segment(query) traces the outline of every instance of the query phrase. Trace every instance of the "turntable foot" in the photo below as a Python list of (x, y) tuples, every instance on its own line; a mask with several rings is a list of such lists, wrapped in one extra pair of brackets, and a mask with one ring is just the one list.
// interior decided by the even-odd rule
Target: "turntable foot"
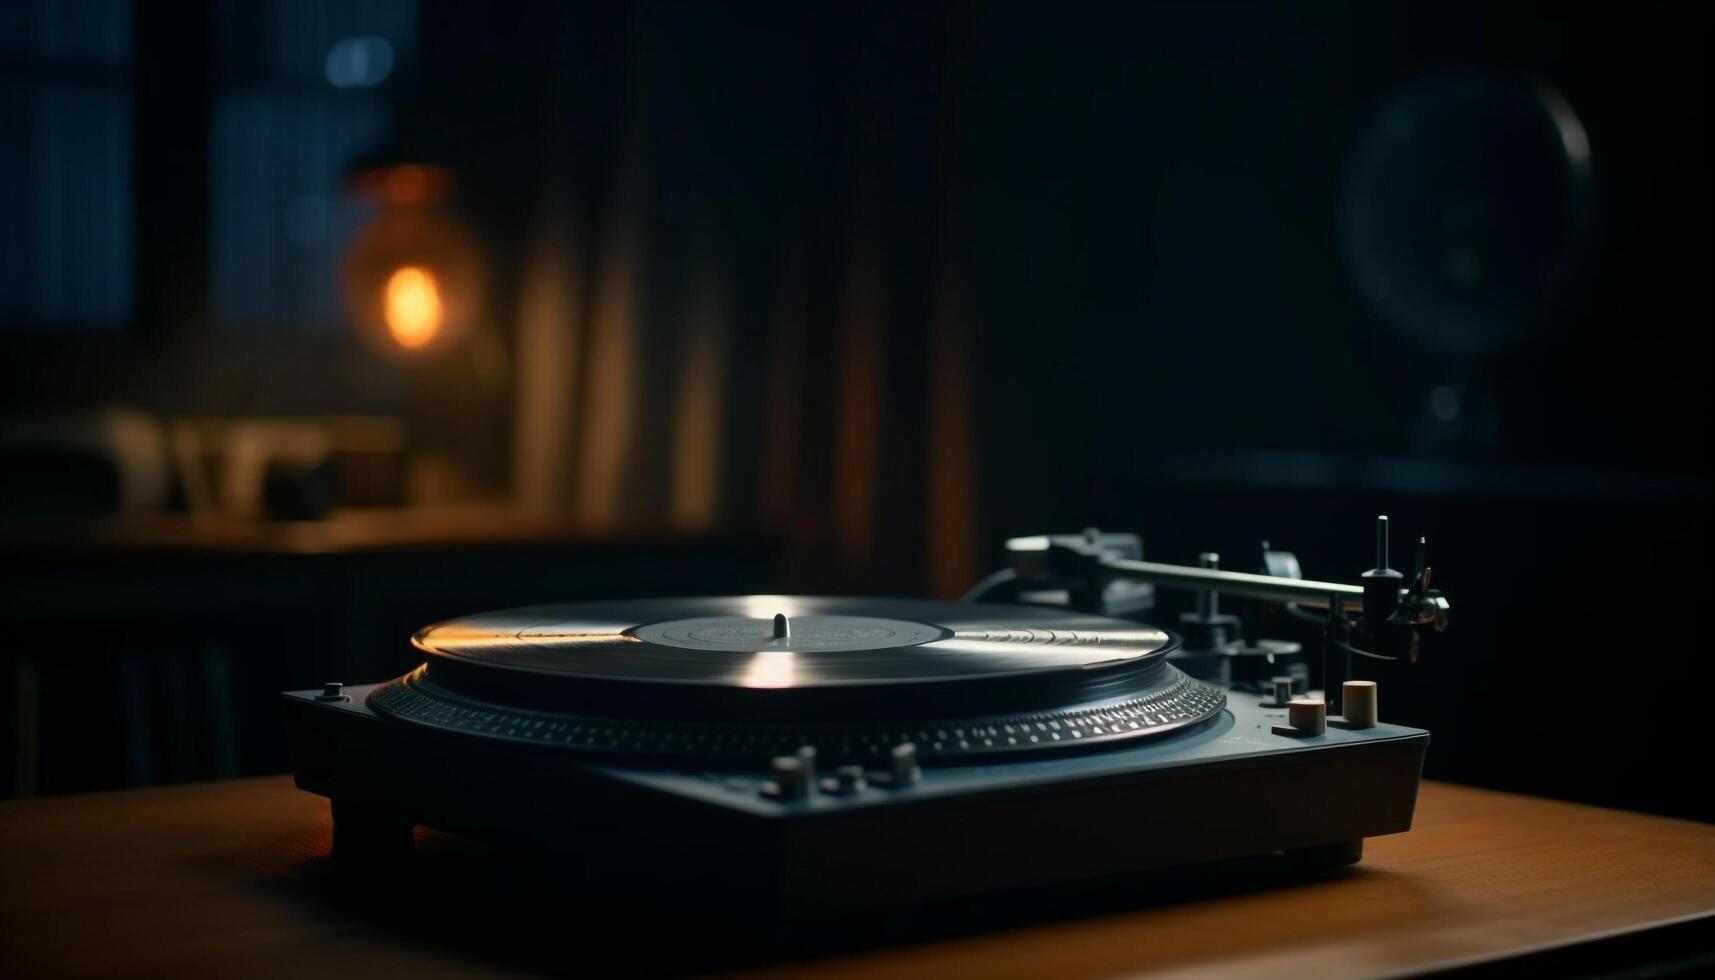
[(396, 858), (410, 853), (413, 847), (413, 822), (398, 811), (391, 808), (370, 803), (336, 799), (331, 802), (333, 820), (332, 853), (336, 860), (344, 862), (371, 862)]
[(1332, 869), (1356, 864), (1362, 860), (1364, 843), (1363, 838), (1289, 850), (1285, 852), (1285, 857), (1296, 866), (1307, 869)]

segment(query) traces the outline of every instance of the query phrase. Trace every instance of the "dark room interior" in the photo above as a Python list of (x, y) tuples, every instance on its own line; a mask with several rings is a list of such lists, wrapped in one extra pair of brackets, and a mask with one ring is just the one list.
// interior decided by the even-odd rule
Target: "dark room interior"
[[(0, 612), (0, 880), (0, 971), (10, 975), (394, 973), (672, 974), (739, 967), (774, 975), (1304, 975), (1689, 976), (1715, 967), (1715, 745), (1703, 696), (1712, 600), (1710, 18), (1698, 5), (1517, 3), (576, 3), (452, 0), (0, 0)], [(521, 935), (557, 930), (552, 885), (508, 831), (480, 834), (391, 798), (419, 844), (387, 893), (352, 884), (339, 859), (342, 795), (320, 788), (282, 692), (351, 692), (439, 662), (430, 623), (494, 645), (577, 631), (466, 616), (544, 604), (699, 609), (692, 597), (736, 596), (781, 652), (757, 652), (742, 689), (810, 686), (791, 596), (844, 596), (870, 616), (882, 598), (974, 602), (1000, 629), (1047, 637), (1055, 610), (1162, 626), (1166, 664), (1214, 691), (1284, 713), (1300, 687), (1343, 733), (1362, 727), (1351, 678), (1400, 732), (1431, 733), (1403, 817), (1354, 867), (1298, 880), (1248, 868), (1197, 874), (1197, 858), (1066, 870), (1084, 858), (1032, 847), (1059, 827), (1045, 812), (983, 808), (1019, 835), (1004, 857), (969, 858), (979, 872), (951, 899), (886, 888), (862, 928), (778, 925), (738, 941), (720, 918), (686, 928), (706, 957), (615, 941), (588, 952)], [(847, 812), (823, 814), (841, 844), (783, 844), (781, 882), (812, 874), (832, 893), (872, 848), (930, 847), (931, 830), (869, 827)], [(1465, 909), (1427, 877), (1525, 847), (1478, 824), (1494, 815), (1546, 863), (1504, 872), (1545, 892), (1495, 901), (1533, 920)], [(1288, 827), (1295, 807), (1363, 807), (1304, 782), (1232, 793), (1205, 824)], [(701, 821), (619, 797), (613, 841), (638, 839), (701, 906), (727, 889), (646, 843)], [(811, 798), (883, 793), (874, 761), (804, 737)], [(434, 882), (549, 898), (425, 921), (395, 908)], [(1265, 903), (1291, 942), (1256, 932), (1226, 959), (1197, 959)], [(615, 843), (612, 862), (570, 857), (593, 890), (646, 877)], [(1037, 917), (1009, 898), (1059, 888), (1090, 904)], [(689, 761), (672, 770), (754, 796), (748, 774)], [(1155, 804), (1088, 799), (1147, 836)], [(1373, 923), (1315, 890), (1375, 888)], [(1354, 584), (1346, 607), (1277, 579)], [(327, 734), (341, 766), (394, 765)], [(87, 932), (108, 914), (137, 919), (96, 951)], [(1016, 789), (1048, 762), (979, 770)], [(246, 890), (245, 911), (207, 915), (220, 889)], [(284, 928), (309, 952), (296, 964), (271, 960)], [(669, 623), (626, 633), (684, 653)], [(917, 738), (925, 778), (958, 769)], [(685, 914), (645, 903), (638, 915), (668, 932)], [(858, 714), (912, 719), (899, 693)], [(657, 720), (678, 702), (638, 680)], [(781, 758), (760, 792), (791, 796)], [(515, 780), (498, 810), (534, 806)], [(774, 723), (764, 700), (732, 722)], [(1397, 591), (1360, 576), (1394, 567)], [(1269, 690), (1291, 661), (1298, 688)]]

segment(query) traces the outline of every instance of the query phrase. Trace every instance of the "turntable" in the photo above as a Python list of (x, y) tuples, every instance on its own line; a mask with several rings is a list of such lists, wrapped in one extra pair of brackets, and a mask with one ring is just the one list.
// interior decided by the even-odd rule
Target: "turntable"
[[(1445, 627), (1447, 606), (1422, 563), (1410, 578), (1387, 568), (1384, 517), (1376, 564), (1359, 586), (1220, 570), (1210, 555), (1197, 568), (1144, 562), (1135, 537), (1096, 533), (1011, 540), (1012, 567), (978, 585), (969, 602), (761, 596), (568, 604), (477, 615), (424, 628), (412, 639), (423, 665), (387, 683), (286, 694), (297, 786), (332, 800), (335, 858), (366, 867), (408, 851), (415, 826), (571, 857), (597, 881), (716, 880), (800, 912), (892, 904), (1278, 852), (1311, 867), (1358, 861), (1365, 838), (1409, 829), (1428, 733), (1378, 721), (1375, 684), (1351, 680), (1353, 656), (1415, 657), (1419, 627)], [(1217, 610), (1220, 593), (1277, 602), (1324, 625), (1321, 674), (1329, 694), (1312, 695), (1297, 644), (1244, 639), (1236, 619)], [(1155, 586), (1197, 590), (1200, 605), (1179, 624), (1188, 638), (1144, 623)]]

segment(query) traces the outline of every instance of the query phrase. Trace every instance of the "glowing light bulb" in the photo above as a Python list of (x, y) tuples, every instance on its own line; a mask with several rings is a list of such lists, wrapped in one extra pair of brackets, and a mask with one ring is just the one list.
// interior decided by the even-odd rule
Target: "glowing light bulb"
[(383, 204), (372, 220), (357, 232), (341, 261), (341, 305), (360, 337), (384, 357), (409, 360), (457, 346), (477, 324), (483, 306), (484, 272), (481, 250), (475, 240), (456, 218), (425, 204), (393, 203), (377, 189), (372, 195)]
[(404, 348), (419, 348), (433, 340), (440, 330), (444, 316), (442, 300), (436, 279), (428, 270), (417, 266), (404, 266), (392, 273), (385, 286), (384, 303), (384, 320), (393, 339)]

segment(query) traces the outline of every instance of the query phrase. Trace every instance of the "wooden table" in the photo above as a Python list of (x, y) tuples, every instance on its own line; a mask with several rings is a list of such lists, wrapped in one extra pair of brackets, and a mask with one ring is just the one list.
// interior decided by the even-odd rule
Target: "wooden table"
[[(329, 822), (325, 800), (296, 791), (285, 776), (0, 803), (0, 976), (35, 977), (101, 974), (379, 977), (681, 969), (697, 964), (698, 929), (720, 897), (719, 883), (695, 883), (617, 912), (634, 930), (624, 936), (587, 911), (603, 897), (600, 883), (566, 882), (557, 895), (516, 858), (424, 832), (407, 868), (375, 879), (336, 874), (327, 858)], [(841, 940), (788, 962), (717, 956), (712, 962), (770, 976), (1085, 977), (1159, 973), (1179, 977), (1343, 977), (1425, 972), (1628, 934), (1681, 937), (1679, 957), (1705, 955), (1715, 912), (1715, 827), (1430, 782), (1424, 786), (1413, 832), (1372, 841), (1361, 866), (1317, 881), (1285, 883), (1229, 872), (1075, 890), (1095, 903), (1055, 916), (996, 914), (1018, 900), (974, 912), (909, 911), (822, 927)], [(771, 924), (754, 922), (727, 933), (770, 935)], [(1171, 902), (1149, 896), (1151, 888), (1175, 891)]]

